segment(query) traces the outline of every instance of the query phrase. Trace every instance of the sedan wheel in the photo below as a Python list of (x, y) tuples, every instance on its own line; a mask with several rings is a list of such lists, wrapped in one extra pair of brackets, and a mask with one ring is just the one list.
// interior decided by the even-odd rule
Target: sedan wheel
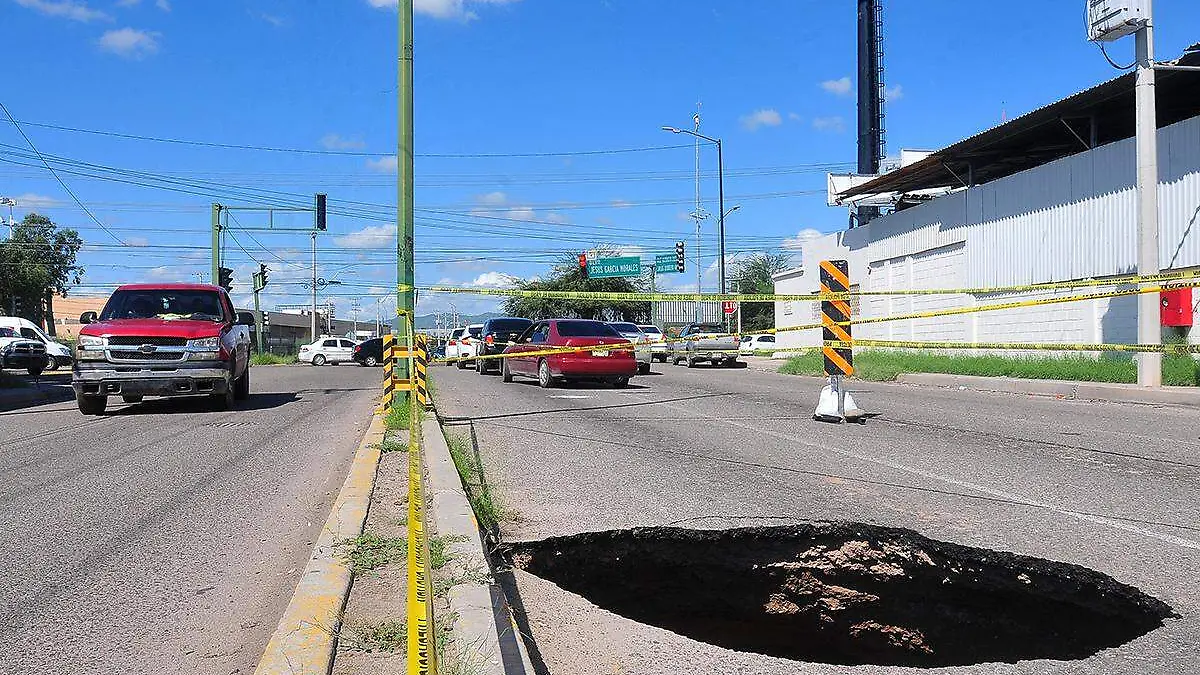
[(318, 354), (312, 358), (312, 365), (317, 366), (324, 366), (327, 361), (326, 357), (322, 354)]
[(371, 355), (364, 358), (364, 365), (368, 367), (374, 367), (378, 365), (378, 360), (375, 356)]
[(627, 387), (629, 381), (629, 377), (617, 377), (612, 382), (613, 387), (618, 389)]
[(502, 360), (501, 368), (502, 382), (509, 383), (513, 381), (513, 376), (510, 370), (509, 365), (509, 360), (507, 359)]
[(550, 388), (554, 386), (554, 381), (549, 368), (548, 363), (545, 359), (540, 361), (538, 369), (538, 377), (539, 385), (543, 388)]

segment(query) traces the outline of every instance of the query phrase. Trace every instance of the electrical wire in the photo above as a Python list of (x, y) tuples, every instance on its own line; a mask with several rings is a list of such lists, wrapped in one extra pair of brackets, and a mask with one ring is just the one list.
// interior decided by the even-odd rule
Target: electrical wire
[(1120, 70), (1130, 70), (1136, 66), (1136, 61), (1127, 66), (1122, 66), (1118, 64), (1108, 55), (1103, 42), (1097, 41), (1096, 43), (1104, 57), (1113, 68)]

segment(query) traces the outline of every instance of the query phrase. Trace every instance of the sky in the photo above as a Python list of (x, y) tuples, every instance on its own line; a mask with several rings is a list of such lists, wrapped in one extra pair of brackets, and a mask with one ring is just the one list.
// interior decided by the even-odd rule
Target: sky
[[(416, 273), (418, 285), (496, 286), (544, 274), (561, 257), (603, 244), (648, 260), (687, 241), (688, 272), (658, 277), (659, 290), (695, 291), (695, 147), (690, 137), (663, 132), (662, 126), (690, 127), (699, 102), (703, 134), (723, 139), (726, 210), (727, 261), (764, 250), (793, 254), (804, 238), (846, 228), (847, 212), (826, 206), (826, 173), (853, 171), (855, 158), (855, 2), (806, 0), (415, 0)], [(309, 302), (302, 282), (311, 275), (310, 213), (260, 210), (309, 206), (316, 191), (329, 194), (329, 231), (318, 236), (318, 275), (343, 282), (320, 293), (345, 318), (356, 302), (365, 320), (394, 312), (398, 21), (393, 0), (0, 0), (8, 59), (0, 98), (24, 131), (0, 117), (0, 195), (17, 199), (17, 219), (32, 209), (81, 232), (85, 278), (76, 295), (103, 295), (122, 282), (208, 279), (211, 203), (234, 206), (221, 254), (235, 273), (235, 301), (248, 307), (251, 273), (262, 262), (272, 269), (264, 308)], [(1010, 0), (1000, 15), (991, 3), (951, 0), (884, 0), (887, 152), (943, 146), (1119, 74), (1086, 39), (1084, 2)], [(1155, 0), (1157, 57), (1171, 59), (1200, 39), (1200, 5), (1191, 0)], [(717, 157), (712, 145), (700, 149), (702, 221), (700, 247), (704, 291), (716, 291)], [(455, 309), (465, 314), (495, 309), (497, 298), (422, 293), (418, 313)], [(1114, 61), (1132, 61), (1132, 37), (1109, 46)], [(41, 163), (28, 141), (57, 169), (65, 188)]]

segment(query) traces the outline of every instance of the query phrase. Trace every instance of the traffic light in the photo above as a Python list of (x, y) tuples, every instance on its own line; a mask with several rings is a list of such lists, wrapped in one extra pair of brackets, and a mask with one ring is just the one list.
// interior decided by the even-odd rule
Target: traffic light
[(677, 241), (675, 245), (676, 267), (677, 272), (681, 273), (685, 271), (685, 264), (686, 260), (685, 255), (685, 242), (681, 241)]
[(268, 281), (268, 275), (269, 269), (264, 263), (260, 263), (260, 269), (255, 275), (255, 292), (260, 291), (264, 289)]
[(579, 267), (586, 277), (587, 272), (587, 253), (583, 252), (578, 255)]
[(261, 311), (261, 322), (263, 330), (266, 331), (270, 325), (269, 312), (265, 311)]
[(326, 215), (327, 217), (327, 210), (326, 206), (327, 196), (325, 193), (316, 193), (315, 198), (316, 224), (316, 229), (324, 232), (327, 228)]
[(218, 284), (228, 292), (232, 292), (233, 278), (233, 270), (225, 267), (219, 267)]

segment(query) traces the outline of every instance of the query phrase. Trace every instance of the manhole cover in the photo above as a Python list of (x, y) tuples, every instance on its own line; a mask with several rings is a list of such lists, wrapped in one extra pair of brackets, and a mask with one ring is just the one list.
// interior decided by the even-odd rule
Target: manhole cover
[(719, 646), (798, 660), (845, 665), (877, 664), (928, 667), (1040, 659), (1080, 659), (1144, 635), (1175, 614), (1166, 604), (1108, 576), (1079, 566), (932, 540), (911, 531), (850, 523), (825, 523), (782, 527), (717, 530), (654, 528), (588, 533), (508, 546), (511, 563), (617, 614)]

